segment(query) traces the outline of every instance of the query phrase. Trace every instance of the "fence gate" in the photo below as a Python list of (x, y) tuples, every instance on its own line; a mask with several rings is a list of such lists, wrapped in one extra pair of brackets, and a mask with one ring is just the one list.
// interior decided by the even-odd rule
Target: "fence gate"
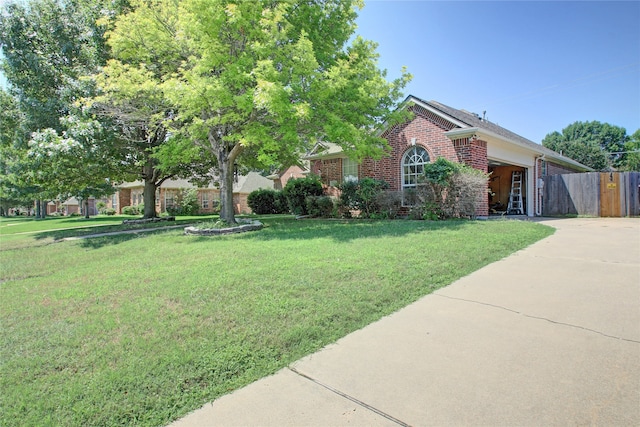
[(616, 173), (600, 173), (600, 217), (619, 217), (623, 216), (622, 211), (622, 207), (620, 201), (621, 197), (620, 196), (621, 189), (620, 182), (620, 174)]
[(640, 172), (594, 172), (590, 173), (581, 173), (544, 176), (544, 188), (543, 215), (552, 216), (565, 215), (569, 214), (591, 216), (611, 217), (640, 216)]

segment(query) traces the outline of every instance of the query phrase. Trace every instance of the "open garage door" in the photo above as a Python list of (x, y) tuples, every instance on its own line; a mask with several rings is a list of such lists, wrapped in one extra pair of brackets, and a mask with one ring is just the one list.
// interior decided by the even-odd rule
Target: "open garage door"
[(527, 211), (527, 168), (515, 165), (501, 164), (501, 163), (489, 161), (488, 171), (490, 172), (489, 183), (489, 215), (526, 215)]

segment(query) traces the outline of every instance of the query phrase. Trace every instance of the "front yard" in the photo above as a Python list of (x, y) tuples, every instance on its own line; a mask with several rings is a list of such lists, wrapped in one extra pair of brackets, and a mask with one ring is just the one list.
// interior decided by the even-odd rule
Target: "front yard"
[(264, 219), (265, 228), (259, 232), (213, 237), (184, 236), (182, 230), (162, 230), (149, 234), (131, 234), (55, 243), (49, 232), (11, 233), (3, 219), (0, 240), (0, 347), (1, 426), (164, 425), (209, 401), (271, 373), (465, 275), (553, 233), (551, 228), (527, 222), (503, 221), (300, 221), (285, 219)]

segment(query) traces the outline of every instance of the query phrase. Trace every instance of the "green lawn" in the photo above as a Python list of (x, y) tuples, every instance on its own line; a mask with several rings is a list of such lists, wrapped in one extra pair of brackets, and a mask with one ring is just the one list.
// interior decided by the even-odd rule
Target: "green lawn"
[(517, 221), (435, 222), (413, 221), (297, 221), (285, 218), (264, 220), (265, 228), (259, 232), (213, 237), (184, 236), (180, 229), (42, 244), (43, 238), (54, 242), (48, 232), (15, 235), (7, 232), (8, 222), (0, 222), (0, 316), (1, 321), (0, 420), (1, 426), (162, 426), (209, 401), (271, 373), (469, 273), (551, 234), (553, 229), (537, 224)]

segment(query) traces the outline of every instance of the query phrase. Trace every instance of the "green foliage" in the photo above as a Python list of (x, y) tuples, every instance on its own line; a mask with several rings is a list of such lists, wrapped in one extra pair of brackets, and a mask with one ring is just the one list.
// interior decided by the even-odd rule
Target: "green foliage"
[(487, 186), (488, 174), (464, 164), (453, 162), (442, 157), (431, 163), (424, 166), (424, 179), (419, 183), (415, 194), (418, 201), (413, 207), (411, 216), (415, 218), (430, 219), (428, 220), (468, 217), (473, 217), (482, 200), (482, 195), (486, 190)]
[(124, 215), (137, 215), (141, 214), (140, 204), (136, 206), (123, 206), (121, 210)]
[(252, 192), (248, 195), (248, 205), (252, 210), (253, 213), (258, 214), (279, 214), (288, 212), (286, 199), (282, 191), (270, 189), (259, 189)]
[(556, 131), (546, 135), (542, 142), (543, 146), (560, 153), (598, 171), (604, 171), (622, 167), (626, 161), (625, 144), (629, 140), (624, 128), (596, 121), (584, 122), (578, 121), (564, 128), (561, 133)]
[(306, 208), (309, 215), (315, 217), (327, 218), (333, 216), (334, 207), (334, 203), (332, 198), (328, 196), (308, 196), (306, 199)]
[(640, 172), (640, 128), (631, 135), (629, 139), (625, 144), (625, 156), (623, 161), (620, 167), (621, 170), (628, 171), (635, 171)]
[(175, 197), (174, 204), (166, 209), (169, 214), (173, 216), (178, 216), (197, 215), (201, 209), (198, 200), (198, 196), (197, 189), (193, 188), (187, 189), (179, 189), (179, 190)]
[(342, 206), (352, 210), (356, 210), (360, 211), (360, 216), (364, 218), (369, 218), (383, 215), (381, 202), (382, 196), (389, 187), (388, 183), (382, 180), (378, 180), (373, 178), (365, 177), (358, 181), (349, 181), (342, 183), (339, 187), (341, 191), (340, 199)]
[(217, 1), (179, 2), (167, 0), (153, 2), (131, 1), (132, 11), (119, 17), (108, 37), (115, 56), (130, 67), (126, 71), (136, 78), (132, 90), (138, 87), (161, 91), (157, 98), (171, 103), (171, 115), (162, 122), (172, 127), (172, 134), (206, 152), (210, 168), (216, 167), (220, 176), (221, 190), (221, 217), (234, 223), (231, 178), (235, 165), (261, 167), (292, 163), (317, 140), (323, 139), (338, 143), (357, 157), (382, 155), (388, 144), (375, 130), (382, 123), (396, 123), (407, 118), (407, 113), (395, 109), (402, 96), (401, 90), (412, 77), (404, 70), (396, 81), (386, 82), (386, 73), (378, 68), (375, 43), (352, 36), (355, 30), (356, 9), (362, 6), (360, 0), (331, 0), (319, 2)]
[(309, 215), (306, 200), (308, 196), (319, 196), (323, 195), (323, 190), (321, 182), (317, 176), (310, 175), (306, 177), (290, 179), (283, 190), (283, 193), (287, 201), (289, 210), (292, 214), (299, 215)]

